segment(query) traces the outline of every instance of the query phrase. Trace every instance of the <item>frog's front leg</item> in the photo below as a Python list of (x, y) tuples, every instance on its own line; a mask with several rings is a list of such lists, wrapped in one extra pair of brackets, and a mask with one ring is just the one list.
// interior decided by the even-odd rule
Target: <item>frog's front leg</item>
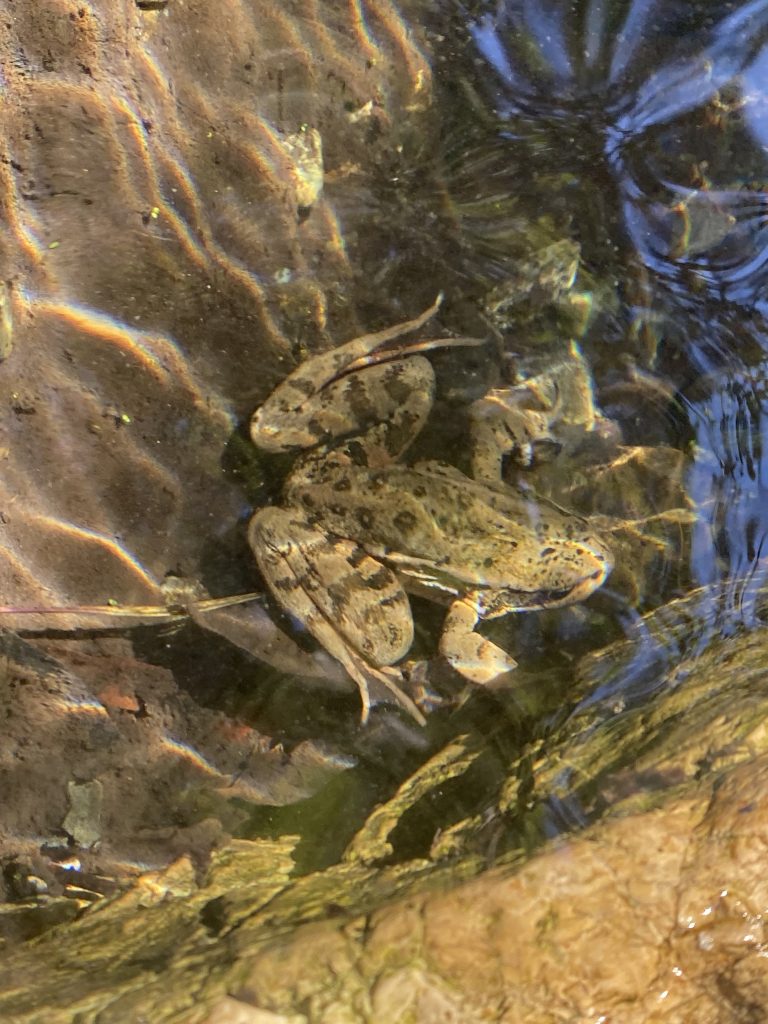
[(457, 672), (469, 681), (485, 686), (517, 667), (517, 662), (505, 651), (476, 632), (475, 628), (482, 618), (493, 617), (494, 611), (487, 606), (487, 592), (479, 590), (467, 593), (452, 603), (445, 618), (440, 643), (440, 652)]
[(355, 542), (327, 534), (311, 526), (298, 510), (269, 507), (260, 510), (253, 516), (249, 528), (249, 540), (260, 569), (272, 593), (282, 608), (301, 622), (324, 648), (342, 664), (359, 689), (363, 705), (363, 721), (367, 719), (371, 702), (370, 683), (381, 683), (422, 725), (425, 718), (400, 688), (401, 672), (391, 667), (408, 653), (413, 639), (413, 625), (408, 598), (394, 573), (371, 557)]
[(546, 371), (519, 384), (494, 389), (471, 406), (473, 461), (473, 475), (475, 479), (493, 483), (500, 481), (504, 456), (510, 456), (521, 468), (548, 460), (558, 453), (562, 446), (560, 436), (575, 428), (586, 434), (594, 428), (597, 417), (591, 374), (577, 343), (571, 342), (566, 358)]
[(520, 467), (528, 467), (558, 453), (560, 444), (551, 432), (552, 410), (530, 408), (530, 392), (524, 387), (497, 388), (472, 404), (470, 412), (472, 427), (472, 475), (475, 480), (494, 483), (502, 479), (504, 458), (509, 455)]

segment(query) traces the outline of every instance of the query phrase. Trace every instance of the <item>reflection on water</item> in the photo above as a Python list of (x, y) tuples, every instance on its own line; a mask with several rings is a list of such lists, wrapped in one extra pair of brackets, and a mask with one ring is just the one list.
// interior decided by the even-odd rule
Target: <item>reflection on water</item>
[[(687, 488), (699, 512), (690, 555), (690, 582), (707, 586), (688, 618), (687, 636), (658, 633), (637, 648), (633, 665), (590, 697), (615, 702), (618, 689), (635, 701), (649, 694), (684, 650), (701, 650), (714, 637), (757, 622), (755, 601), (766, 585), (764, 547), (768, 518), (762, 437), (766, 428), (765, 359), (768, 337), (765, 315), (768, 262), (766, 145), (768, 141), (768, 4), (761, 0), (728, 8), (716, 3), (604, 2), (565, 3), (512, 1), (477, 5), (467, 20), (468, 37), (481, 70), (466, 75), (492, 114), (487, 145), (503, 147), (525, 188), (536, 192), (539, 173), (550, 191), (538, 197), (555, 210), (566, 203), (593, 276), (615, 274), (622, 304), (600, 324), (605, 348), (594, 356), (603, 367), (635, 344), (635, 355), (672, 384), (688, 424), (680, 435), (694, 438)], [(570, 176), (553, 188), (555, 166)]]

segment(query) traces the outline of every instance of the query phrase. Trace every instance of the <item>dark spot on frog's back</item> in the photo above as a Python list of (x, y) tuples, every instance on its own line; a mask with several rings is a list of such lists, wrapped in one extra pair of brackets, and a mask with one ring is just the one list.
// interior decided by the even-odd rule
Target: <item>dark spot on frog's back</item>
[(319, 442), (328, 439), (329, 434), (325, 425), (317, 419), (312, 419), (307, 424), (307, 428), (316, 439)]
[(392, 582), (392, 575), (386, 567), (381, 566), (374, 574), (366, 579), (366, 585), (373, 590), (384, 590), (391, 586)]
[(360, 547), (356, 547), (347, 557), (347, 562), (351, 568), (356, 569), (363, 563), (368, 556), (365, 550)]
[(354, 466), (368, 467), (368, 457), (364, 447), (359, 441), (352, 440), (344, 448), (345, 453)]
[(417, 523), (416, 516), (411, 512), (407, 510), (402, 510), (395, 515), (393, 519), (393, 524), (397, 530), (405, 534), (413, 530)]
[(352, 485), (349, 477), (340, 477), (333, 485), (333, 490), (339, 492), (346, 492), (351, 490)]
[(307, 378), (297, 377), (291, 381), (291, 387), (307, 397), (311, 396), (316, 390), (314, 383)]
[(383, 388), (392, 399), (399, 405), (405, 404), (409, 398), (411, 393), (411, 386), (403, 380), (403, 370), (402, 366), (395, 365), (390, 367), (383, 377)]
[(326, 539), (326, 542), (332, 550), (342, 549), (342, 548), (346, 549), (350, 542), (345, 538), (337, 535), (329, 534)]
[(374, 522), (374, 517), (372, 513), (368, 508), (360, 507), (355, 510), (355, 516), (363, 529), (371, 529)]

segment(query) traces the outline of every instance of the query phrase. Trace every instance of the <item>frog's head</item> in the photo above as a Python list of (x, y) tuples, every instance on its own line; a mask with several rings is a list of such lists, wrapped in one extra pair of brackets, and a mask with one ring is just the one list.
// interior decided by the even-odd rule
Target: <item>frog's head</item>
[(559, 538), (546, 541), (539, 552), (539, 583), (532, 607), (548, 608), (564, 606), (584, 600), (603, 584), (613, 568), (612, 554), (600, 537), (590, 534), (576, 538)]

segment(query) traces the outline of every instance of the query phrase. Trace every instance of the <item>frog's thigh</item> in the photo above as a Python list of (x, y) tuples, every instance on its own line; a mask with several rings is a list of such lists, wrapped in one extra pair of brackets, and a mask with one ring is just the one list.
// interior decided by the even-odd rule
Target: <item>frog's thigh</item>
[(429, 361), (420, 355), (362, 368), (335, 382), (325, 390), (322, 407), (315, 419), (335, 437), (343, 433), (368, 433), (370, 444), (381, 447), (390, 458), (396, 459), (405, 451), (421, 430), (433, 404), (435, 384), (434, 372)]
[(394, 573), (371, 557), (353, 541), (333, 537), (309, 526), (299, 512), (271, 507), (256, 512), (249, 527), (249, 539), (259, 567), (276, 599), (285, 610), (297, 618), (331, 654), (347, 666), (350, 647), (373, 666), (391, 665), (406, 655), (413, 641), (413, 625), (408, 598)]
[(481, 596), (475, 592), (454, 601), (446, 616), (440, 642), (440, 652), (456, 671), (472, 682), (483, 685), (489, 684), (502, 675), (516, 668), (517, 663), (500, 647), (476, 633), (474, 629), (482, 615)]

